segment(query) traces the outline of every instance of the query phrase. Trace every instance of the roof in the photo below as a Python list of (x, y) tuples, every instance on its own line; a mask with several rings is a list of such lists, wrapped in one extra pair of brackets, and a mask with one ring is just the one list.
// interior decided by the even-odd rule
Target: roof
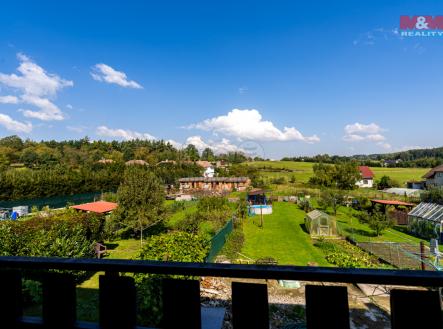
[(146, 161), (142, 160), (130, 160), (125, 163), (127, 165), (148, 165), (148, 163)]
[(199, 160), (195, 162), (197, 163), (196, 164), (204, 168), (207, 168), (212, 166), (212, 165), (209, 161), (203, 160)]
[(443, 172), (443, 165), (439, 165), (439, 166), (433, 168), (423, 176), (421, 177), (428, 179), (428, 178), (432, 178), (435, 174), (435, 173), (439, 172)]
[(261, 195), (267, 193), (265, 192), (269, 192), (267, 190), (256, 188), (254, 188), (247, 192), (248, 195)]
[(393, 194), (404, 196), (404, 195), (411, 196), (419, 196), (422, 191), (423, 190), (418, 189), (404, 188), (386, 188), (388, 189), (384, 189), (383, 192)]
[(443, 206), (438, 204), (422, 202), (408, 213), (409, 216), (417, 217), (423, 219), (440, 223), (443, 218)]
[(96, 202), (86, 203), (84, 204), (76, 205), (69, 207), (71, 208), (79, 210), (97, 213), (104, 214), (102, 213), (107, 213), (117, 208), (117, 203), (110, 202), (104, 201), (98, 201)]
[(358, 169), (359, 170), (361, 174), (363, 179), (372, 179), (374, 176), (374, 174), (371, 169), (367, 166), (359, 166)]
[(388, 205), (406, 206), (415, 206), (415, 204), (413, 203), (404, 202), (396, 200), (382, 200), (374, 199), (370, 202), (381, 204)]
[(98, 160), (97, 162), (103, 164), (107, 164), (114, 163), (114, 160), (110, 159), (100, 159), (102, 160)]
[(188, 177), (186, 178), (180, 178), (179, 181), (180, 183), (191, 182), (232, 182), (236, 183), (241, 182), (246, 182), (250, 179), (247, 177)]
[(327, 214), (321, 211), (315, 209), (315, 210), (312, 211), (306, 214), (306, 216), (312, 219), (315, 219), (323, 217), (330, 217)]

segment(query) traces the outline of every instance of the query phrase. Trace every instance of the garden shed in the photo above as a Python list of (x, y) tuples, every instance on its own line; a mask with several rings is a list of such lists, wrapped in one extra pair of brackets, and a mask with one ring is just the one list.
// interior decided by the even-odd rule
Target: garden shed
[(421, 237), (426, 239), (435, 238), (439, 235), (441, 240), (441, 225), (443, 221), (443, 206), (438, 204), (422, 202), (416, 207), (408, 213), (408, 227), (411, 232)]
[(323, 212), (318, 210), (314, 210), (306, 214), (305, 219), (305, 226), (309, 234), (313, 237), (324, 236), (324, 237), (331, 236), (337, 236), (337, 228), (336, 223), (336, 219)]

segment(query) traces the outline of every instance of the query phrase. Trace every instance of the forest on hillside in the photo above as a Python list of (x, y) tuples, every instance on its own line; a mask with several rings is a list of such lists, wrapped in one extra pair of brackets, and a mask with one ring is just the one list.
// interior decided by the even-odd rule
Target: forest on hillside
[(194, 161), (199, 160), (206, 160), (210, 161), (223, 160), (234, 165), (230, 170), (225, 170), (220, 174), (227, 175), (254, 175), (251, 168), (243, 168), (235, 165), (247, 160), (243, 154), (236, 152), (216, 156), (212, 150), (207, 149), (200, 153), (194, 145), (189, 145), (185, 148), (178, 150), (168, 143), (163, 141), (133, 140), (129, 141), (92, 141), (87, 138), (65, 141), (41, 141), (23, 140), (17, 136), (10, 136), (0, 139), (0, 200), (15, 200), (25, 198), (34, 198), (92, 192), (109, 191), (116, 190), (121, 182), (127, 161), (136, 159), (145, 161), (147, 170), (153, 171), (161, 180), (164, 184), (176, 184), (180, 177), (201, 176), (203, 170)]

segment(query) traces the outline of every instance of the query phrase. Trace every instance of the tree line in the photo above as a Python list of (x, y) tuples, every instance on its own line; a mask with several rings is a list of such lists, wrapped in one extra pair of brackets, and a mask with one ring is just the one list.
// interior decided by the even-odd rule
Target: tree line
[(343, 162), (355, 161), (360, 165), (364, 165), (374, 167), (379, 167), (383, 166), (390, 167), (413, 168), (431, 168), (443, 164), (443, 147), (437, 147), (439, 148), (422, 149), (418, 149), (392, 153), (363, 155), (342, 156), (323, 154), (317, 155), (310, 157), (303, 156), (297, 157), (286, 157), (282, 158), (282, 161), (302, 161), (307, 162), (335, 164)]
[[(257, 170), (247, 166), (238, 165), (248, 159), (240, 153), (233, 153), (216, 156), (212, 150), (206, 149), (200, 154), (194, 145), (189, 145), (185, 148), (178, 150), (168, 143), (163, 141), (134, 140), (130, 141), (92, 141), (87, 138), (67, 141), (45, 141), (37, 142), (29, 140), (23, 140), (17, 136), (10, 136), (0, 139), (0, 200), (14, 200), (77, 194), (82, 193), (116, 191), (123, 179), (125, 168), (129, 167), (124, 162), (135, 159), (147, 162), (147, 167), (159, 180), (162, 184), (177, 185), (179, 178), (201, 176), (203, 169), (194, 162), (205, 158), (209, 161), (223, 160), (234, 164), (228, 169), (217, 169), (217, 174), (221, 176), (251, 176), (254, 180), (258, 175)], [(105, 159), (109, 161), (99, 161)]]
[(91, 140), (87, 137), (76, 140), (57, 141), (53, 140), (36, 142), (29, 139), (23, 140), (16, 135), (0, 138), (0, 170), (13, 166), (21, 165), (28, 168), (36, 169), (61, 164), (71, 168), (78, 168), (87, 165), (91, 165), (100, 160), (105, 159), (120, 163), (135, 159), (146, 161), (150, 166), (166, 160), (177, 161), (195, 161), (199, 160), (216, 161), (222, 160), (231, 163), (240, 163), (251, 159), (242, 152), (231, 152), (224, 154), (215, 154), (211, 148), (207, 148), (200, 152), (192, 143), (181, 149), (177, 149), (168, 142), (161, 140), (145, 140), (113, 141)]

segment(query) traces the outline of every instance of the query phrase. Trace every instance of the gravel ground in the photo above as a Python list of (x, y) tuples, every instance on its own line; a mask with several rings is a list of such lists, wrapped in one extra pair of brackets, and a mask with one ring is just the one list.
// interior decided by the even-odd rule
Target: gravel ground
[[(305, 299), (304, 288), (306, 283), (301, 282), (301, 287), (297, 289), (285, 288), (281, 287), (276, 280), (257, 280), (235, 279), (236, 282), (260, 283), (268, 285), (268, 292), (270, 308), (270, 325), (272, 329), (287, 329), (304, 328), (305, 320)], [(374, 329), (381, 329), (390, 328), (390, 324), (388, 311), (383, 306), (389, 302), (389, 295), (369, 297), (358, 287), (353, 285), (346, 285), (348, 289), (351, 323), (351, 328)], [(201, 291), (202, 305), (210, 307), (224, 307), (226, 310), (223, 329), (232, 329), (231, 296), (231, 284), (233, 280), (226, 278), (207, 278), (202, 278)], [(310, 283), (308, 284), (321, 284), (323, 283)]]

